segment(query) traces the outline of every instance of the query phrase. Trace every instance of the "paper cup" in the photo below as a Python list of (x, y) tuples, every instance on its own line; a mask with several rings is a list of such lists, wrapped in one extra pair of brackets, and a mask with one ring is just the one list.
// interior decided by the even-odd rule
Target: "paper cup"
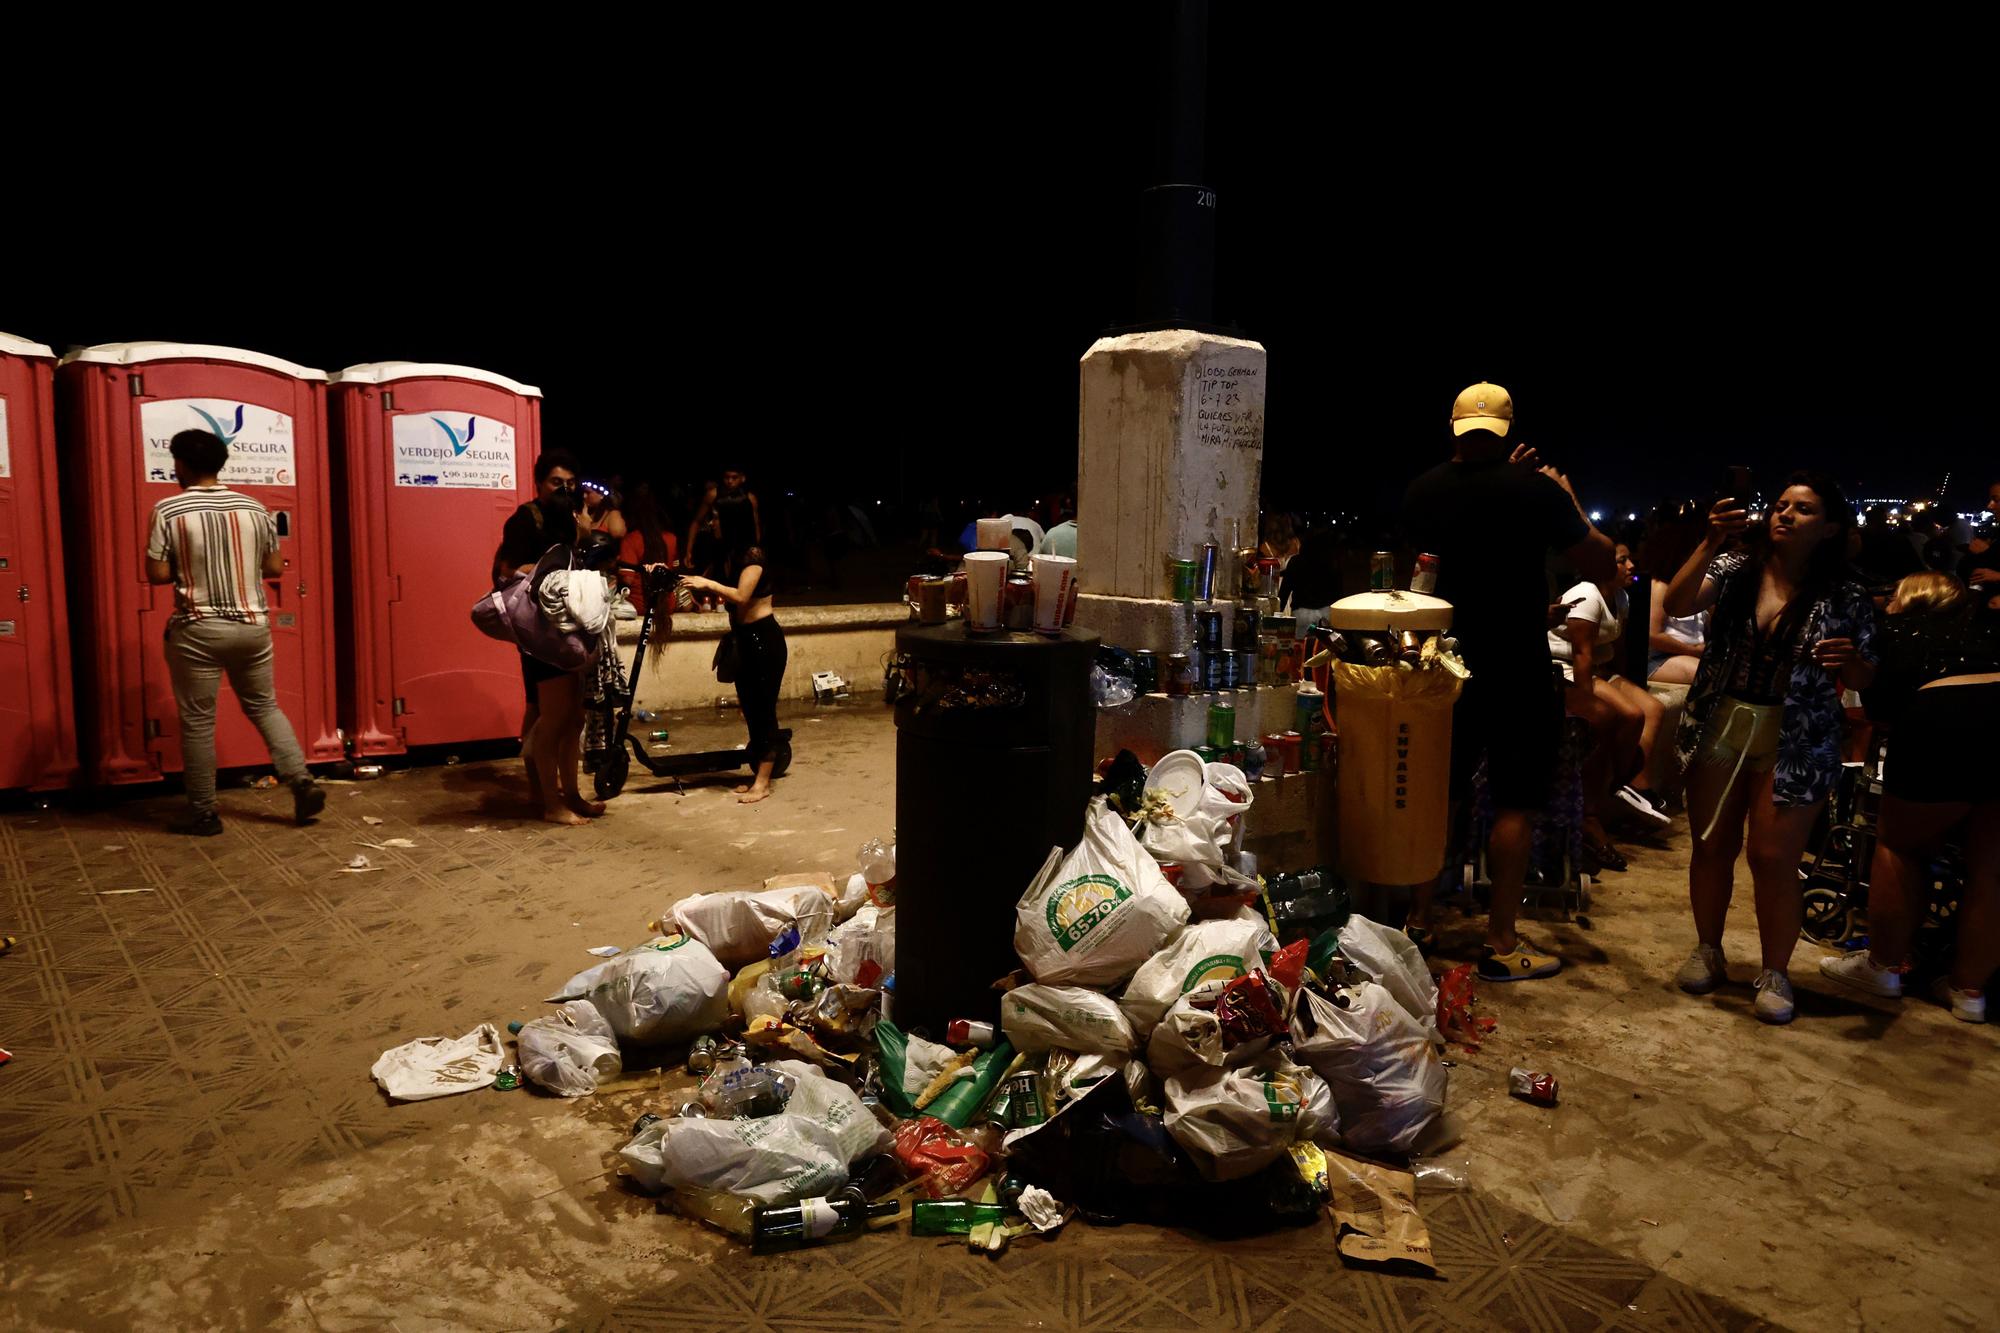
[(928, 625), (945, 624), (953, 581), (947, 578), (924, 578), (919, 582), (917, 598), (917, 615), (920, 623)]
[(1074, 558), (1051, 554), (1037, 554), (1032, 559), (1033, 577), (1035, 592), (1034, 629), (1042, 634), (1058, 634), (1062, 629), (1070, 602), (1077, 562)]
[(976, 523), (977, 544), (980, 551), (997, 551), (1006, 552), (1010, 549), (1011, 523), (1006, 516), (986, 518), (977, 518)]
[(1008, 563), (1006, 551), (982, 550), (966, 554), (965, 560), (968, 588), (968, 625), (972, 630), (991, 631), (1000, 629), (1002, 624), (1004, 584)]

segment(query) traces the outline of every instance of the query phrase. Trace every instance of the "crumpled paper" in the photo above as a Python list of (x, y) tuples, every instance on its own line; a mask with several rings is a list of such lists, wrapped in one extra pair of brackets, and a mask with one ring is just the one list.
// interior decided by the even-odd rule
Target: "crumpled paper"
[(1019, 1212), (1041, 1233), (1049, 1233), (1061, 1227), (1072, 1211), (1068, 1205), (1062, 1203), (1047, 1191), (1039, 1187), (1031, 1186), (1022, 1191), (1018, 1203)]

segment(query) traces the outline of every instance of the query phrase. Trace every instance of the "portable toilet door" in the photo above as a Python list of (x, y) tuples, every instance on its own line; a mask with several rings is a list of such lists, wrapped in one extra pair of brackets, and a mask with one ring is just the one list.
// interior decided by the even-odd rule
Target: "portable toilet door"
[(492, 562), (506, 518), (534, 493), (532, 469), (540, 447), (540, 390), (487, 371), (447, 364), (388, 362), (352, 366), (335, 374), (329, 387), (329, 418), (341, 485), (340, 559), (341, 715), (356, 757), (400, 753), (412, 748), (518, 737), (525, 699), (517, 652), (474, 628), (469, 608), (492, 587)]
[[(343, 757), (336, 726), (329, 481), (326, 451), (324, 373), (256, 352), (207, 345), (141, 342), (103, 345), (69, 353), (57, 370), (71, 466), (65, 468), (67, 542), (73, 572), (72, 607), (85, 689), (85, 734), (94, 776), (101, 783), (145, 782), (182, 769), (179, 721), (163, 647), (175, 591), (146, 582), (144, 552), (152, 507), (177, 492), (169, 446), (172, 435), (186, 428), (212, 429), (230, 446), (220, 481), (271, 510), (286, 564), (280, 578), (263, 581), (273, 645), (275, 693), (309, 763), (331, 763)], [(216, 710), (217, 768), (264, 766), (269, 752), (225, 684)]]
[(54, 353), (46, 346), (0, 332), (0, 790), (50, 790), (70, 784), (77, 770), (69, 638), (60, 546), (54, 419)]

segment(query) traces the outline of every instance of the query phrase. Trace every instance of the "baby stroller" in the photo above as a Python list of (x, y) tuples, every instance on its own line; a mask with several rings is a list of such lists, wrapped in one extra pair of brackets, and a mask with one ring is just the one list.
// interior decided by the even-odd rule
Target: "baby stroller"
[[(1588, 723), (1580, 718), (1565, 717), (1548, 804), (1534, 822), (1533, 839), (1523, 894), (1523, 907), (1552, 907), (1565, 919), (1589, 910), (1594, 879), (1584, 867), (1583, 828), (1585, 812), (1583, 765), (1593, 743)], [(1463, 887), (1484, 902), (1492, 886), (1486, 863), (1486, 845), (1495, 814), (1483, 759), (1473, 778), (1465, 847), (1469, 849), (1459, 873)]]
[[(1819, 944), (1845, 950), (1864, 948), (1868, 944), (1867, 915), (1869, 876), (1876, 844), (1882, 785), (1877, 758), (1869, 763), (1846, 763), (1811, 847), (1798, 870), (1806, 908), (1802, 936)], [(1916, 970), (1929, 976), (1947, 969), (1955, 945), (1957, 913), (1965, 874), (1962, 851), (1949, 841), (1927, 862), (1928, 882), (1924, 912), (1912, 944), (1912, 961)]]

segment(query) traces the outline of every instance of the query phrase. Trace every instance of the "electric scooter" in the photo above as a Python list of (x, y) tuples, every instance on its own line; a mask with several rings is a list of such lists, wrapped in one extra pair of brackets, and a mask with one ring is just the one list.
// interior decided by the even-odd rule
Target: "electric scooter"
[[(654, 776), (674, 778), (676, 791), (685, 791), (679, 779), (689, 775), (726, 772), (745, 767), (755, 770), (747, 746), (700, 752), (653, 754), (646, 741), (631, 731), (636, 696), (657, 610), (663, 598), (671, 596), (680, 579), (677, 572), (661, 567), (641, 571), (646, 603), (629, 677), (620, 677), (615, 688), (602, 691), (585, 706), (602, 718), (604, 746), (584, 753), (583, 766), (591, 773), (596, 799), (609, 800), (623, 790), (633, 758)], [(772, 777), (783, 776), (792, 760), (791, 729), (779, 730)]]

